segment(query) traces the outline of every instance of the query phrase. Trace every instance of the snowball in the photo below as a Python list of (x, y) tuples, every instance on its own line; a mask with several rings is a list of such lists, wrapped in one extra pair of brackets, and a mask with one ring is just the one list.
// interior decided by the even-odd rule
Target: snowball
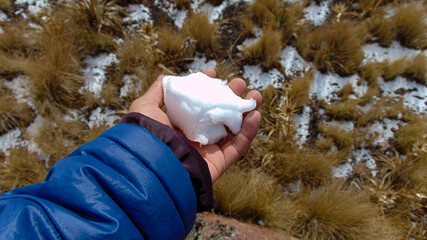
[(166, 107), (166, 113), (173, 124), (181, 129), (189, 140), (197, 142), (203, 145), (216, 143), (227, 135), (226, 125), (233, 134), (240, 132), (242, 123), (243, 113), (255, 109), (256, 105), (256, 101), (252, 99), (248, 100), (243, 99), (236, 95), (228, 86), (226, 82), (219, 79), (213, 78), (199, 72), (182, 77), (172, 76), (164, 76), (163, 81), (164, 100)]

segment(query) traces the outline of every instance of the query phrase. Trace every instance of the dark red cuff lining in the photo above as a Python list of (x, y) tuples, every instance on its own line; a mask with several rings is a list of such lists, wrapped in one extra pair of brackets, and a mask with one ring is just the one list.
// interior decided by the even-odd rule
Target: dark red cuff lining
[(206, 162), (194, 147), (180, 134), (171, 128), (140, 113), (133, 112), (127, 114), (122, 118), (121, 123), (128, 123), (140, 126), (145, 128), (169, 147), (187, 170), (189, 172), (191, 181), (196, 194), (197, 202), (197, 211), (200, 212), (212, 209), (215, 205), (213, 197), (213, 193), (212, 182), (208, 166)]

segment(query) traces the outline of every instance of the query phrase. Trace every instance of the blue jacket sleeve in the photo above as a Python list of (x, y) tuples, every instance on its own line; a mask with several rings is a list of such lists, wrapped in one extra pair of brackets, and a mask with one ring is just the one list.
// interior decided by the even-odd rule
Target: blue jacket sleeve
[(193, 226), (196, 213), (196, 198), (188, 172), (167, 146), (144, 128), (130, 124), (118, 124), (93, 141), (83, 145), (66, 158), (58, 161), (50, 171), (44, 182), (12, 190), (0, 196), (0, 239), (184, 239)]

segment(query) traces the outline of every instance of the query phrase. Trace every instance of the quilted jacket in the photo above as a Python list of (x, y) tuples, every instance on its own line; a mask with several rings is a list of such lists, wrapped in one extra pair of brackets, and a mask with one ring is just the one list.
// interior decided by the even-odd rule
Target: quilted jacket
[(15, 189), (0, 195), (0, 239), (178, 239), (185, 239), (191, 230), (195, 220), (196, 212), (208, 209), (213, 206), (212, 185), (206, 164), (191, 145), (172, 129), (142, 115), (134, 113), (126, 116), (123, 121), (105, 132), (98, 138), (78, 148), (66, 158), (59, 161), (51, 168), (44, 182)]

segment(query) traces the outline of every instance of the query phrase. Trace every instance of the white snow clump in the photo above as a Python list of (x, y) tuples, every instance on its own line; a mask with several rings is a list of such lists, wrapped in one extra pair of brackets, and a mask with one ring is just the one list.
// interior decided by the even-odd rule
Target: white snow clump
[(173, 124), (181, 129), (189, 140), (197, 142), (203, 145), (216, 143), (227, 135), (226, 125), (234, 135), (240, 132), (243, 117), (243, 113), (255, 109), (256, 105), (256, 101), (252, 99), (247, 100), (239, 97), (229, 88), (226, 82), (220, 79), (212, 78), (200, 72), (181, 77), (173, 76), (164, 76), (163, 81), (164, 100), (166, 107), (166, 113)]

